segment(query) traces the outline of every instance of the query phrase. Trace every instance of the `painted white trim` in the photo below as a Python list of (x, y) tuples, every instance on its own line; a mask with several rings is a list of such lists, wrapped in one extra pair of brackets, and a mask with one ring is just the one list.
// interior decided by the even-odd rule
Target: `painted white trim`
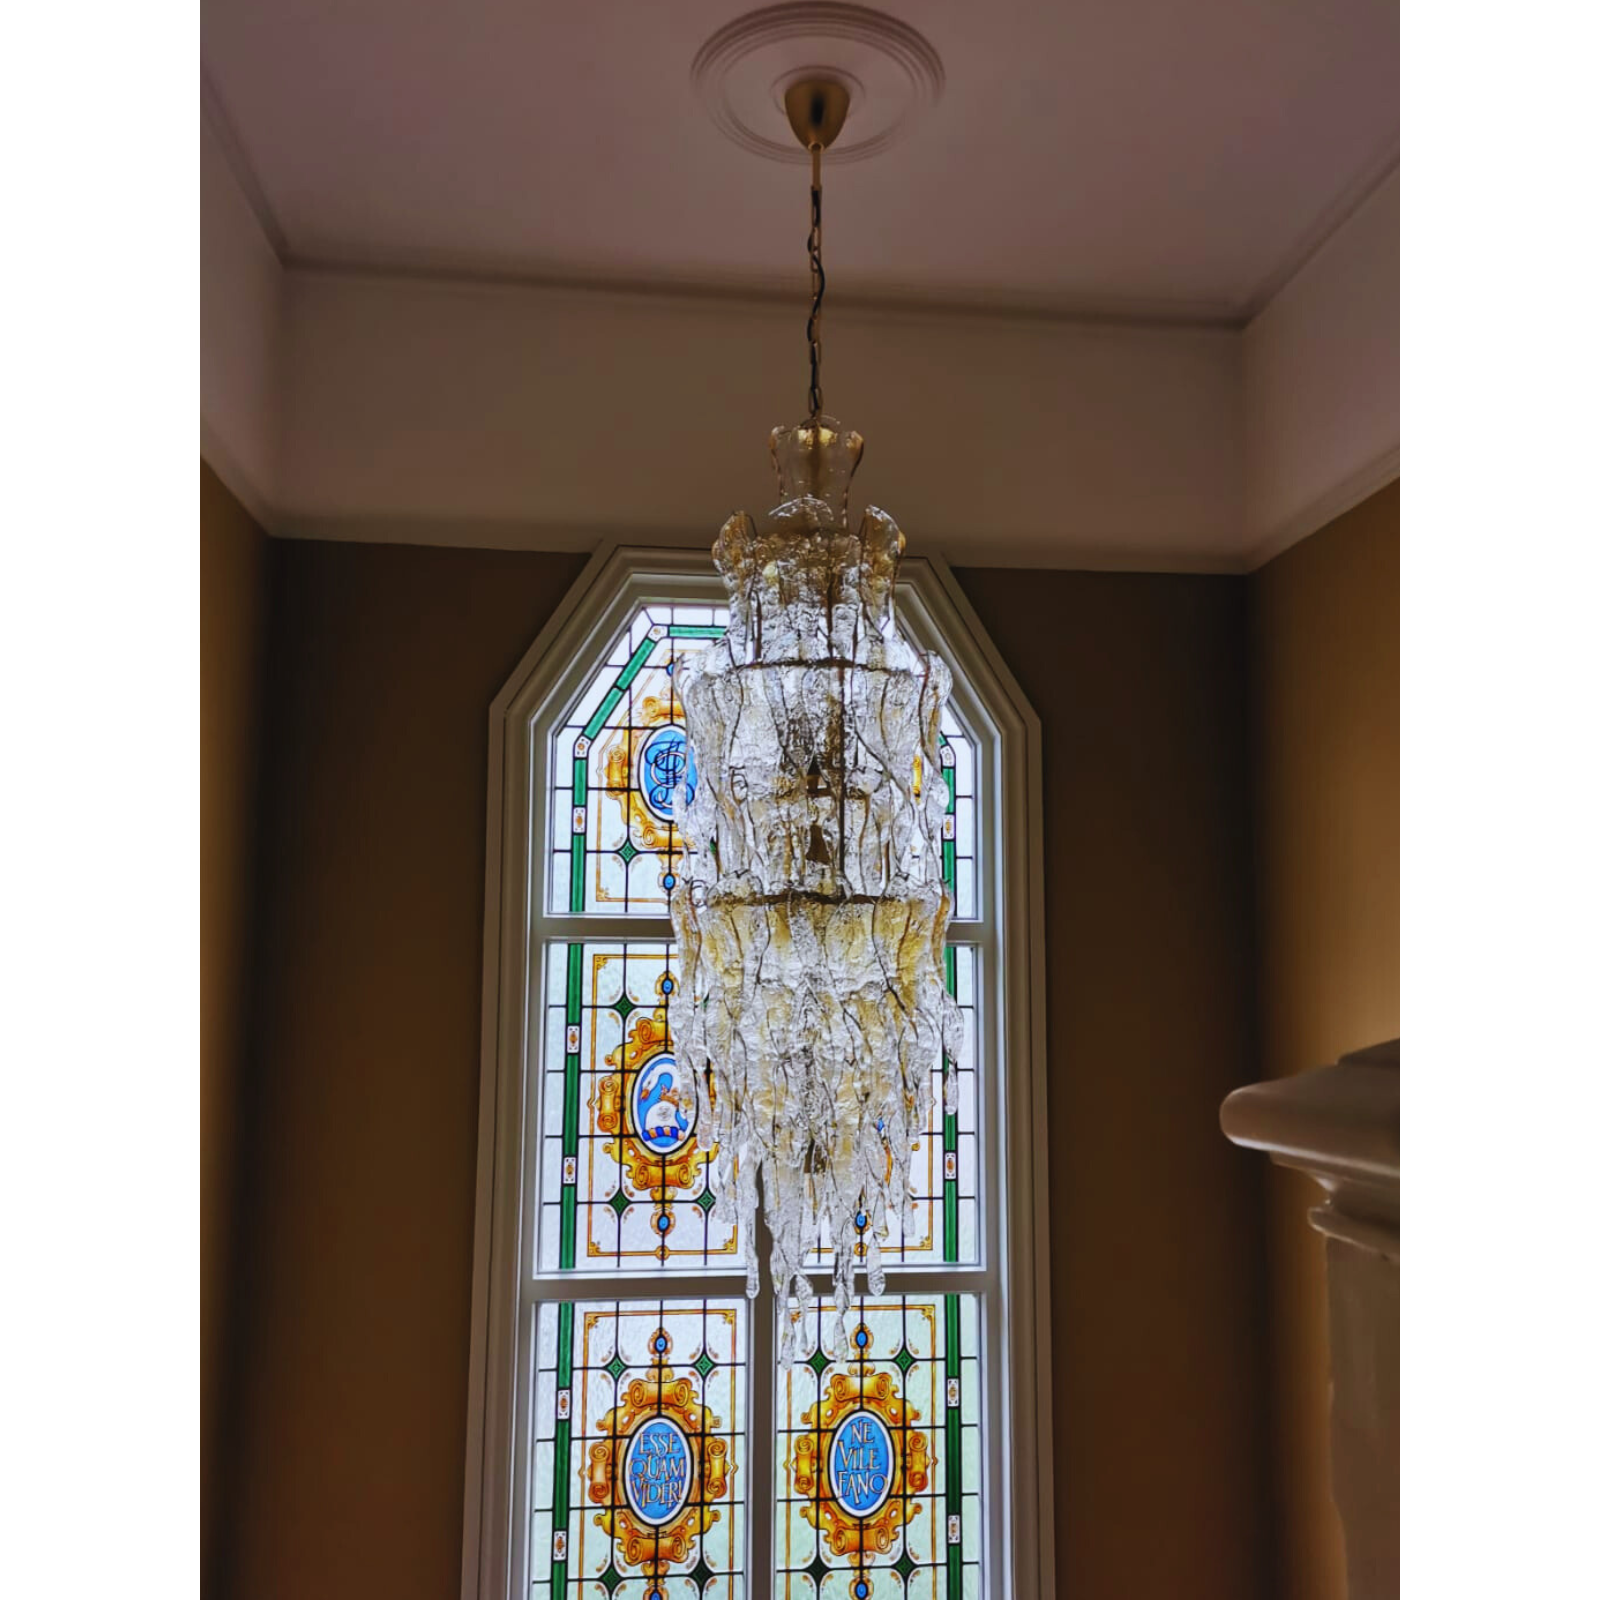
[[(502, 263), (461, 257), (449, 252), (419, 252), (384, 256), (290, 255), (285, 263), (295, 274), (337, 277), (379, 284), (413, 283), (448, 288), (496, 288), (604, 296), (637, 301), (710, 300), (722, 307), (779, 305), (792, 310), (796, 302), (792, 273), (758, 273), (633, 276), (602, 263)], [(829, 289), (829, 309), (885, 315), (1034, 322), (1088, 326), (1108, 325), (1138, 329), (1206, 330), (1243, 328), (1250, 312), (1250, 302), (1238, 301), (1034, 294), (1018, 291), (935, 291), (919, 285), (883, 283), (867, 288)]]
[[(293, 255), (214, 84), (202, 72), (202, 454), (268, 532), (284, 537), (478, 548), (583, 551), (618, 535), (701, 549), (727, 506), (766, 494), (758, 429), (741, 449), (749, 416), (780, 416), (767, 379), (792, 336), (792, 292), (777, 285), (630, 280), (490, 268), (463, 273), (440, 263), (316, 263)], [(884, 294), (837, 302), (853, 420), (874, 438), (864, 488), (898, 508), (921, 549), (960, 565), (1127, 572), (1247, 573), (1391, 479), (1398, 462), (1398, 151), (1380, 150), (1243, 307), (969, 302)], [(608, 476), (619, 438), (630, 440), (637, 470), (620, 483)], [(973, 470), (949, 471), (953, 416)], [(696, 405), (675, 404), (674, 384), (689, 379)]]
[(271, 532), (281, 498), (281, 448), (284, 432), (284, 275), (281, 263), (261, 228), (211, 115), (203, 109), (200, 130), (201, 232), (201, 346), (200, 379), (201, 453), (258, 520)]
[[(563, 553), (591, 553), (604, 535), (571, 522), (553, 524), (509, 519), (287, 516), (276, 512), (269, 531), (286, 539)], [(942, 539), (918, 535), (919, 552), (939, 556), (953, 567), (973, 566), (1036, 570), (1065, 570), (1239, 575), (1249, 570), (1249, 559), (1236, 554), (1180, 551), (1137, 545), (1122, 547), (1065, 541), (1034, 546), (1014, 540), (999, 544), (976, 529), (968, 536)], [(706, 528), (685, 529), (651, 529), (646, 536), (651, 547), (702, 550), (709, 544)]]
[(289, 263), (290, 251), (285, 233), (229, 111), (212, 78), (202, 66), (201, 77), (201, 100), (202, 116), (216, 140), (236, 185), (248, 203), (262, 234), (271, 247), (281, 266)]
[[(952, 707), (973, 734), (996, 800), (984, 812), (989, 858), (1002, 866), (985, 874), (979, 919), (958, 926), (996, 969), (1003, 1005), (981, 1008), (992, 1102), (983, 1124), (988, 1182), (1005, 1173), (1008, 1204), (984, 1206), (990, 1232), (983, 1267), (918, 1273), (917, 1280), (987, 1289), (989, 1376), (984, 1416), (991, 1471), (985, 1566), (990, 1595), (1042, 1600), (1055, 1593), (1051, 1461), (1042, 1441), (1050, 1413), (1048, 1248), (1045, 1167), (1044, 916), (1042, 862), (1041, 740), (1039, 722), (942, 561), (920, 559), (904, 563), (898, 603), (908, 633), (943, 653), (953, 673)], [(528, 781), (531, 755), (593, 666), (585, 646), (615, 631), (646, 598), (726, 603), (705, 552), (604, 545), (590, 561), (490, 708), (490, 758), (485, 889), (483, 1029), (462, 1566), (463, 1600), (519, 1600), (526, 1587), (513, 1527), (525, 1523), (528, 1487), (514, 1439), (526, 1436), (527, 1396), (522, 1382), (532, 1331), (532, 1231), (523, 1180), (535, 1066), (525, 1000), (535, 939), (558, 929), (535, 891), (532, 853), (545, 837), (545, 785)], [(752, 1482), (752, 1594), (764, 1593), (759, 1505), (762, 1473)], [(705, 1280), (675, 1274), (673, 1292), (700, 1293)], [(581, 1290), (582, 1278), (567, 1276), (556, 1287), (562, 1295)]]
[[(505, 260), (445, 250), (294, 252), (225, 103), (210, 76), (202, 69), (202, 106), (259, 225), (286, 270), (386, 282), (409, 281), (458, 286), (499, 286), (655, 298), (697, 298), (728, 302), (795, 304), (791, 273), (629, 273), (602, 262)], [(1398, 141), (1391, 141), (1366, 163), (1246, 294), (1229, 298), (1140, 297), (1047, 293), (1012, 290), (936, 290), (922, 285), (882, 282), (867, 291), (845, 287), (829, 292), (834, 309), (944, 316), (1013, 319), (1147, 328), (1242, 329), (1293, 279), (1399, 165)]]
[(1387, 144), (1359, 170), (1353, 179), (1330, 203), (1295, 244), (1284, 255), (1275, 269), (1264, 277), (1243, 303), (1235, 325), (1242, 328), (1262, 312), (1293, 279), (1297, 277), (1399, 168), (1400, 156), (1399, 141), (1395, 139)]
[(202, 461), (211, 466), (217, 476), (265, 533), (281, 536), (280, 518), (252, 478), (243, 468), (217, 429), (206, 416), (202, 415), (200, 429), (200, 453)]
[(1388, 451), (1332, 488), (1252, 549), (1242, 568), (1252, 573), (1400, 477), (1400, 451), (1397, 447)]
[(1253, 567), (1311, 532), (1378, 487), (1398, 470), (1400, 439), (1400, 176), (1395, 168), (1243, 333), (1243, 518), (1241, 543)]

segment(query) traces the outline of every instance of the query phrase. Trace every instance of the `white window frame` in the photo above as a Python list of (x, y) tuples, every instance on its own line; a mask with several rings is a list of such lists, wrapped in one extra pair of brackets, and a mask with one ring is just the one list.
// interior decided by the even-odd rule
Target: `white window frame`
[[(548, 734), (596, 669), (596, 655), (646, 602), (726, 605), (726, 592), (708, 556), (695, 551), (601, 545), (493, 702), (490, 712), (482, 1047), (462, 1570), (462, 1600), (526, 1600), (525, 1543), (529, 1507), (527, 1403), (533, 1321), (540, 1300), (630, 1293), (644, 1279), (573, 1271), (536, 1282), (531, 1273), (540, 1025), (530, 1008), (540, 993), (540, 940), (592, 936), (598, 919), (553, 915), (543, 903), (541, 862), (546, 836)], [(952, 939), (979, 946), (983, 1156), (980, 1188), (985, 1246), (984, 1266), (891, 1269), (891, 1288), (909, 1293), (928, 1287), (986, 1293), (984, 1588), (990, 1599), (1046, 1600), (1054, 1594), (1054, 1508), (1051, 1470), (1042, 789), (1039, 721), (942, 560), (914, 557), (903, 562), (897, 593), (898, 616), (915, 642), (942, 655), (952, 674), (952, 710), (973, 739), (979, 784), (980, 917), (951, 927)], [(751, 1478), (751, 1600), (769, 1600), (772, 1562), (755, 1493), (771, 1482), (771, 1466)], [(703, 1294), (705, 1276), (654, 1272), (643, 1294)], [(665, 919), (614, 918), (615, 937), (670, 938)], [(768, 1380), (754, 1359), (772, 1343), (753, 1327), (751, 1387)], [(717, 1292), (743, 1294), (742, 1273), (724, 1281)]]

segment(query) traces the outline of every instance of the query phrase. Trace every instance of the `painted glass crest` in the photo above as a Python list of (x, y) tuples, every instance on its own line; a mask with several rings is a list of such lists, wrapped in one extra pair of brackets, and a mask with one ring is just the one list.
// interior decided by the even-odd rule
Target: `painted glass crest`
[(746, 1306), (738, 1300), (563, 1303), (540, 1306), (537, 1334), (535, 1470), (531, 1591), (547, 1600), (613, 1600), (620, 1589), (634, 1600), (678, 1600), (683, 1595), (728, 1596), (743, 1573), (745, 1538)]
[(804, 1357), (779, 1378), (778, 1425), (779, 1500), (775, 1538), (780, 1594), (786, 1600), (878, 1600), (914, 1596), (955, 1597), (979, 1592), (981, 1449), (977, 1296), (944, 1294), (869, 1297), (847, 1327), (844, 1346), (835, 1348), (830, 1314), (818, 1305), (808, 1313)]

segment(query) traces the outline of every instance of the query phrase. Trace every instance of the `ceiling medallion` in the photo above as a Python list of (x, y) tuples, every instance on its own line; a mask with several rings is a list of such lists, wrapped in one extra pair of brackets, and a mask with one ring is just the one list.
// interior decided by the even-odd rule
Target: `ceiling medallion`
[[(808, 418), (770, 434), (781, 499), (763, 530), (743, 511), (726, 521), (712, 551), (730, 595), (726, 634), (684, 663), (675, 683), (697, 783), (676, 780), (671, 807), (684, 844), (682, 880), (670, 904), (682, 973), (668, 1007), (672, 1043), (696, 1085), (695, 1137), (717, 1148), (717, 1184), (752, 1241), (758, 1198), (771, 1236), (774, 1286), (792, 1313), (780, 1321), (784, 1365), (796, 1355), (797, 1330), (814, 1298), (806, 1270), (831, 1264), (837, 1344), (852, 1300), (858, 1243), (873, 1294), (885, 1290), (882, 1249), (896, 1220), (906, 1243), (917, 1240), (920, 1220), (908, 1183), (911, 1149), (932, 1125), (935, 1076), (959, 1055), (961, 1015), (946, 985), (943, 953), (952, 897), (943, 877), (944, 785), (939, 743), (950, 673), (898, 630), (893, 593), (905, 540), (889, 514), (869, 506), (852, 533), (846, 499), (864, 441), (822, 409), (822, 151), (843, 136), (853, 103), (839, 76), (789, 82), (783, 109), (811, 167)], [(751, 1251), (747, 1291), (757, 1293), (760, 1267)]]
[(697, 54), (691, 68), (692, 84), (719, 128), (741, 146), (767, 158), (789, 163), (805, 163), (807, 151), (783, 133), (783, 100), (795, 83), (827, 79), (849, 90), (851, 125), (828, 148), (831, 163), (858, 161), (880, 153), (900, 140), (941, 95), (945, 76), (939, 56), (927, 39), (905, 22), (861, 6), (842, 3), (792, 3), (773, 6), (738, 18), (715, 33)]

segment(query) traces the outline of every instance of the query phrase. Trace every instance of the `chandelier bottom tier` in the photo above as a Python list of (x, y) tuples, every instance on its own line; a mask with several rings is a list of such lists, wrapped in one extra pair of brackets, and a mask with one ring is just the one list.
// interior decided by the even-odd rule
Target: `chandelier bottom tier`
[(743, 512), (727, 521), (712, 552), (731, 597), (726, 637), (685, 663), (677, 686), (699, 782), (676, 796), (685, 854), (672, 912), (682, 969), (669, 1014), (677, 1050), (694, 1073), (701, 1118), (718, 1147), (718, 1182), (747, 1230), (754, 1222), (759, 1174), (777, 1291), (793, 1298), (795, 1317), (783, 1319), (782, 1359), (792, 1359), (795, 1326), (813, 1299), (804, 1264), (827, 1229), (839, 1326), (851, 1305), (858, 1239), (872, 1292), (883, 1292), (881, 1251), (892, 1215), (909, 1241), (917, 1225), (907, 1188), (911, 1148), (929, 1125), (934, 1073), (959, 1050), (960, 1015), (944, 984), (943, 949), (951, 902), (940, 871), (944, 797), (938, 742), (950, 678), (942, 662), (919, 652), (896, 628), (893, 592), (904, 540), (891, 517), (871, 507), (851, 533), (846, 498), (863, 441), (824, 415), (771, 436), (782, 499), (764, 532)]

